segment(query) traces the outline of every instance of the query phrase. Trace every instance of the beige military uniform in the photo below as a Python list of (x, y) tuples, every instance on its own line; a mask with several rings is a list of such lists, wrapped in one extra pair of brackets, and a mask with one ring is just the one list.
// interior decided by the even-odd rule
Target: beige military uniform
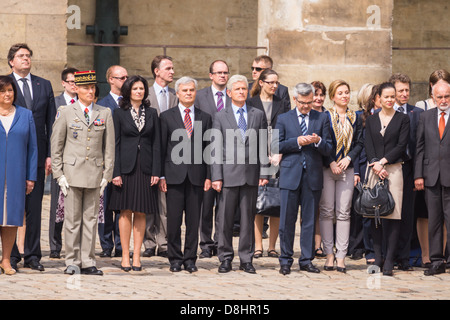
[(64, 227), (66, 259), (66, 266), (75, 265), (82, 268), (87, 268), (95, 265), (95, 247), (101, 179), (111, 180), (114, 164), (115, 141), (114, 126), (110, 109), (94, 104), (88, 125), (78, 101), (70, 106), (60, 106), (53, 127), (51, 139), (51, 151), (53, 178), (57, 179), (64, 174), (69, 185), (68, 193), (65, 199), (65, 218)]

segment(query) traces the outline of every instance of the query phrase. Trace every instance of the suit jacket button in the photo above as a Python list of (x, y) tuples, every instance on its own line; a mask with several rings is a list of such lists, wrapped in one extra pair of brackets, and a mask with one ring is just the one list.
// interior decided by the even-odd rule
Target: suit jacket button
[(84, 158), (87, 160), (89, 160), (89, 157)]
[(87, 131), (90, 132), (91, 130), (89, 127)]
[(90, 150), (90, 147), (85, 148), (88, 150)]

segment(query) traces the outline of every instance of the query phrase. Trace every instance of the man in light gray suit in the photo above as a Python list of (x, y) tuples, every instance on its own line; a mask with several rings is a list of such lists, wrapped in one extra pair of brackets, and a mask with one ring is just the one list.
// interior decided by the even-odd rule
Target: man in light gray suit
[(212, 161), (212, 185), (215, 191), (220, 192), (218, 216), (218, 256), (221, 263), (218, 270), (220, 274), (232, 271), (231, 263), (234, 257), (233, 244), (233, 225), (236, 209), (240, 207), (240, 228), (238, 253), (240, 260), (240, 269), (248, 273), (257, 273), (252, 263), (254, 251), (254, 219), (256, 211), (256, 202), (258, 190), (258, 185), (264, 185), (268, 183), (268, 176), (264, 175), (261, 168), (268, 163), (267, 154), (267, 141), (260, 141), (260, 137), (267, 137), (267, 132), (261, 135), (259, 131), (267, 129), (267, 123), (264, 112), (246, 103), (248, 91), (248, 81), (243, 75), (234, 75), (227, 83), (227, 95), (232, 99), (231, 106), (226, 107), (224, 111), (217, 113), (213, 122), (212, 143), (213, 149), (216, 155)]
[[(213, 119), (217, 113), (226, 107), (231, 105), (231, 98), (226, 95), (226, 87), (229, 76), (229, 68), (226, 62), (222, 60), (216, 60), (211, 63), (209, 70), (209, 76), (211, 80), (211, 85), (198, 91), (196, 97), (195, 106), (211, 115)], [(217, 254), (217, 232), (213, 235), (213, 222), (217, 231), (217, 220), (216, 220), (218, 208), (218, 195), (217, 191), (211, 189), (204, 192), (200, 225), (200, 246), (201, 252), (198, 258), (210, 258)]]
[[(450, 233), (450, 164), (449, 160), (450, 156), (450, 137), (448, 121), (450, 112), (450, 85), (444, 81), (440, 81), (433, 86), (432, 95), (436, 108), (430, 109), (422, 113), (420, 117), (417, 129), (417, 144), (414, 176), (415, 180), (415, 186), (417, 190), (425, 190), (425, 198), (428, 211), (428, 227), (431, 267), (424, 271), (424, 275), (428, 276), (445, 273), (446, 265), (444, 253), (444, 244), (449, 243)], [(444, 225), (447, 230), (447, 239), (444, 239)]]
[[(62, 208), (58, 208), (58, 202), (62, 194), (59, 186), (56, 180), (51, 177), (51, 198), (49, 220), (49, 233), (50, 255), (50, 259), (59, 259), (62, 246), (62, 239), (63, 215), (57, 214), (57, 210)], [(78, 100), (76, 92), (74, 73), (78, 71), (76, 68), (67, 68), (62, 71), (61, 76), (62, 86), (65, 90), (59, 96), (55, 97), (56, 112), (60, 106), (73, 104)]]
[[(149, 91), (148, 98), (152, 107), (156, 109), (159, 115), (170, 108), (177, 106), (178, 100), (174, 89), (167, 87), (173, 80), (174, 71), (172, 58), (164, 55), (159, 55), (154, 58), (151, 65), (151, 70), (155, 80), (153, 86), (149, 87)], [(150, 257), (155, 255), (167, 257), (167, 221), (166, 194), (159, 191), (159, 215), (146, 215), (146, 230), (144, 240), (144, 244), (145, 250), (143, 254), (144, 257)]]

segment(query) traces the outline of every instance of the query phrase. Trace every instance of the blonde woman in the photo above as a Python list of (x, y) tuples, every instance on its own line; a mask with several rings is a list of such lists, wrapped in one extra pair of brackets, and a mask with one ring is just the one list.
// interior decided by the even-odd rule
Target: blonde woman
[[(336, 271), (346, 273), (345, 260), (349, 242), (351, 208), (354, 186), (354, 175), (353, 162), (359, 155), (363, 147), (361, 118), (348, 106), (350, 99), (350, 87), (348, 83), (342, 80), (334, 80), (329, 87), (329, 98), (334, 104), (327, 112), (330, 121), (333, 149), (330, 156), (324, 162), (324, 185), (319, 206), (320, 214), (319, 220), (324, 252), (326, 259), (324, 270), (329, 271), (334, 270), (334, 261), (336, 261)], [(336, 230), (334, 233), (334, 221), (336, 221)], [(335, 245), (336, 255), (332, 252)]]

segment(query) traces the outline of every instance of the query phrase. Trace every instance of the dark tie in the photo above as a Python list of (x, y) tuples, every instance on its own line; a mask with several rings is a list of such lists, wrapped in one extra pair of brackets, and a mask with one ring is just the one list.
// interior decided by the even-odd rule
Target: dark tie
[(441, 140), (445, 129), (445, 120), (444, 115), (445, 117), (445, 112), (441, 112), (441, 116), (439, 122), (439, 132), (440, 138)]
[(187, 108), (185, 110), (184, 125), (186, 129), (188, 137), (190, 138), (192, 134), (193, 129), (192, 126), (192, 122), (191, 118), (189, 114), (191, 110)]
[(221, 92), (217, 92), (217, 110), (218, 112), (222, 110), (224, 106), (222, 97), (223, 95), (223, 93)]
[(396, 110), (399, 112), (404, 113), (404, 110), (403, 106), (401, 106)]
[[(300, 124), (301, 129), (303, 137), (304, 136), (308, 135), (307, 134), (306, 117), (308, 115), (304, 114), (300, 114), (300, 116), (302, 119), (301, 123)], [(306, 158), (304, 153), (303, 164), (303, 168), (307, 169), (306, 168)]]
[(241, 108), (239, 108), (238, 111), (238, 113), (240, 113), (238, 124), (238, 126), (240, 129), (243, 141), (245, 141), (245, 133), (247, 129), (247, 125), (243, 114), (244, 110)]
[(22, 78), (20, 79), (23, 83), (23, 93), (25, 100), (26, 106), (28, 109), (32, 109), (33, 100), (32, 99), (30, 89), (26, 78)]
[(86, 108), (85, 107), (84, 114), (87, 124), (89, 124), (89, 110), (90, 109)]

